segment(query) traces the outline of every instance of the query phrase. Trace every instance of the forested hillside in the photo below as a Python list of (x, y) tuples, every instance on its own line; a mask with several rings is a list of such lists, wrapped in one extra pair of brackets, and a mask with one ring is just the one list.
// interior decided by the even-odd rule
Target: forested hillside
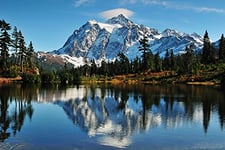
[[(115, 78), (124, 81), (129, 80), (147, 82), (165, 82), (170, 83), (181, 82), (197, 81), (201, 82), (206, 81), (224, 81), (223, 78), (225, 70), (225, 42), (224, 35), (222, 34), (218, 45), (214, 46), (210, 41), (208, 32), (206, 30), (203, 40), (204, 40), (203, 47), (200, 51), (195, 52), (192, 43), (186, 47), (184, 52), (175, 55), (173, 49), (166, 49), (165, 56), (161, 57), (159, 52), (153, 54), (147, 36), (145, 36), (141, 39), (139, 41), (138, 51), (141, 53), (141, 57), (137, 57), (130, 61), (124, 53), (119, 53), (114, 61), (103, 60), (100, 64), (96, 64), (95, 60), (91, 60), (91, 63), (86, 63), (82, 66), (75, 68), (71, 66), (66, 62), (61, 61), (61, 69), (47, 69), (42, 68), (41, 62), (38, 57), (34, 58), (36, 52), (34, 50), (32, 41), (26, 44), (22, 31), (18, 30), (16, 26), (12, 29), (11, 25), (4, 20), (0, 20), (0, 77), (22, 77), (23, 81), (35, 83), (40, 82), (50, 83), (54, 82), (69, 83), (77, 83), (83, 80), (109, 81)], [(122, 79), (119, 77), (123, 76)]]

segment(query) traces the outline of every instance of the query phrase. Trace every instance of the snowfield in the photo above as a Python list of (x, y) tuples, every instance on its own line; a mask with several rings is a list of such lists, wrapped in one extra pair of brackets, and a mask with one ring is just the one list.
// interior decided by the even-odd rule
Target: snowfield
[(186, 47), (193, 43), (195, 51), (199, 51), (202, 47), (203, 43), (203, 38), (196, 33), (189, 34), (177, 31), (173, 29), (167, 29), (162, 32), (160, 32), (156, 29), (136, 24), (122, 15), (118, 16), (110, 19), (103, 23), (92, 20), (89, 21), (77, 30), (75, 30), (65, 43), (62, 48), (50, 52), (50, 54), (56, 54), (60, 56), (64, 60), (74, 65), (74, 67), (78, 67), (83, 65), (87, 62), (93, 60), (99, 65), (103, 59), (106, 62), (115, 60), (119, 53), (123, 53), (127, 56), (129, 60), (133, 60), (137, 57), (141, 57), (141, 53), (138, 49), (139, 45), (139, 40), (146, 36), (147, 36), (150, 44), (151, 51), (155, 54), (159, 52), (161, 57), (164, 57), (166, 50), (173, 50), (175, 55), (178, 54), (183, 53)]

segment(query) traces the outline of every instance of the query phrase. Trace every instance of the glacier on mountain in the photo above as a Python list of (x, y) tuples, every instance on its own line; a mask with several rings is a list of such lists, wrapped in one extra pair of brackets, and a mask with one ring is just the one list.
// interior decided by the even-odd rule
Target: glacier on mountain
[(183, 53), (186, 47), (192, 44), (195, 51), (199, 51), (202, 47), (203, 43), (203, 38), (196, 33), (189, 34), (176, 31), (172, 29), (167, 29), (160, 33), (157, 29), (147, 27), (143, 25), (139, 25), (134, 23), (122, 15), (108, 19), (105, 23), (98, 22), (94, 20), (89, 21), (77, 30), (75, 30), (65, 43), (62, 48), (51, 52), (50, 53), (61, 55), (64, 57), (67, 55), (67, 59), (76, 67), (84, 64), (93, 60), (96, 62), (101, 63), (102, 60), (106, 60), (108, 61), (115, 60), (119, 53), (123, 53), (131, 60), (141, 56), (141, 52), (138, 50), (139, 44), (139, 40), (146, 36), (147, 36), (150, 44), (150, 48), (154, 54), (159, 52), (161, 57), (163, 57), (166, 50), (173, 50), (174, 54)]

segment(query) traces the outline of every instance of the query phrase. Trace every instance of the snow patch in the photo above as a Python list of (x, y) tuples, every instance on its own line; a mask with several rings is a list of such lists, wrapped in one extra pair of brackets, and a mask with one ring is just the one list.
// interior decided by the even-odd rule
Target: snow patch
[[(94, 20), (90, 20), (87, 25), (82, 26), (81, 28), (72, 34), (62, 48), (61, 48), (51, 53), (59, 54), (67, 61), (71, 63), (76, 67), (84, 65), (84, 58), (80, 57), (85, 55), (89, 60), (93, 60), (100, 65), (103, 60), (108, 61), (115, 60), (119, 53), (123, 53), (127, 56), (129, 60), (133, 60), (137, 57), (141, 58), (141, 53), (138, 49), (139, 45), (140, 47), (139, 40), (146, 36), (147, 36), (150, 44), (150, 48), (154, 54), (158, 52), (160, 53), (160, 57), (164, 55), (166, 50), (173, 50), (174, 54), (178, 54), (184, 51), (185, 47), (193, 43), (195, 51), (199, 51), (202, 47), (203, 43), (203, 38), (199, 35), (195, 33), (188, 34), (171, 29), (167, 29), (160, 33), (158, 30), (141, 25), (136, 24), (124, 17), (125, 16), (120, 15), (111, 19), (104, 23), (98, 22)], [(66, 54), (68, 55), (61, 55)]]
[(66, 54), (60, 54), (62, 55), (58, 55), (68, 62), (74, 65), (75, 68), (78, 67), (85, 65), (85, 61), (83, 57), (72, 57)]
[(154, 35), (154, 38), (158, 39), (162, 38), (162, 34), (157, 34), (159, 35)]
[(90, 20), (92, 21), (89, 21), (89, 23), (94, 24), (100, 25), (98, 26), (102, 29), (104, 29), (110, 33), (112, 33), (115, 27), (116, 28), (120, 28), (123, 26), (119, 24), (113, 24), (101, 23), (94, 20)]

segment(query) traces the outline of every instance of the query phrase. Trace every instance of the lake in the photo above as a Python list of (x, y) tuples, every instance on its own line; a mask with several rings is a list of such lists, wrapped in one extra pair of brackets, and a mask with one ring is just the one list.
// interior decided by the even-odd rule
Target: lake
[(117, 149), (180, 150), (220, 150), (225, 149), (225, 98), (224, 93), (220, 88), (203, 86), (171, 85), (129, 85), (124, 84), (118, 85), (103, 84), (97, 85), (83, 85), (71, 87), (62, 87), (58, 86), (46, 87), (24, 86), (20, 84), (10, 84), (6, 85), (0, 85), (0, 141), (0, 149), (27, 150), (46, 150), (50, 149), (59, 150), (63, 149), (72, 150), (83, 150), (90, 149), (94, 150), (105, 149), (110, 150)]

